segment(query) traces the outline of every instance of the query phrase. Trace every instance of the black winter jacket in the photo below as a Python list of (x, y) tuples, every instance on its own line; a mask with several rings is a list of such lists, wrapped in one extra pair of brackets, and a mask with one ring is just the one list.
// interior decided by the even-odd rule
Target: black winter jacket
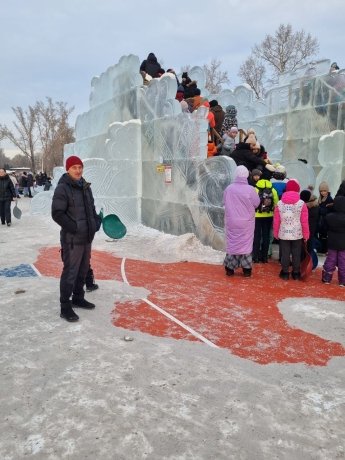
[(345, 180), (343, 180), (335, 196), (337, 197), (338, 196), (345, 196)]
[(90, 243), (92, 242), (96, 231), (100, 230), (101, 220), (96, 213), (93, 196), (90, 186), (91, 184), (87, 182), (82, 178), (81, 183), (72, 180), (66, 172), (60, 179), (54, 193), (52, 204), (52, 219), (61, 226), (61, 242), (79, 245)]
[(241, 142), (237, 146), (235, 150), (229, 155), (235, 162), (237, 166), (243, 165), (250, 171), (251, 171), (259, 166), (265, 167), (266, 163), (263, 159), (253, 153), (250, 148), (249, 144)]
[(6, 176), (1, 176), (0, 179), (0, 201), (10, 201), (17, 196), (16, 195), (16, 194), (13, 183), (8, 174), (4, 175)]
[(345, 196), (337, 196), (334, 200), (333, 211), (326, 216), (326, 221), (328, 233), (328, 249), (339, 250), (345, 250)]
[(150, 75), (150, 76), (154, 78), (158, 76), (158, 73), (161, 68), (160, 64), (158, 62), (156, 57), (154, 53), (150, 53), (147, 58), (147, 59), (142, 62), (140, 66), (140, 71), (143, 71)]

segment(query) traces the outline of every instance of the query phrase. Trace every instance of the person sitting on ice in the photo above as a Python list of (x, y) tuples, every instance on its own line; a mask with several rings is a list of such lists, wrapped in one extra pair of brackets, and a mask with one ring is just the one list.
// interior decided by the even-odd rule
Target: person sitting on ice
[(159, 73), (161, 70), (161, 66), (158, 62), (156, 57), (154, 53), (149, 53), (147, 59), (143, 60), (140, 66), (140, 72), (143, 77), (145, 83), (145, 81), (147, 82), (153, 78), (156, 78), (160, 76)]

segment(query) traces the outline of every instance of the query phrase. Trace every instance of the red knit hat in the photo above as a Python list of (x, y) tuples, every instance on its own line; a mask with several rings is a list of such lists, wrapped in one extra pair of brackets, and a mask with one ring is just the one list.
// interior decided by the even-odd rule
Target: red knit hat
[(66, 161), (66, 170), (67, 172), (70, 168), (71, 167), (75, 165), (79, 165), (83, 167), (83, 163), (81, 159), (79, 157), (75, 156), (70, 156)]
[(287, 182), (286, 186), (286, 190), (287, 192), (291, 191), (298, 192), (299, 194), (300, 190), (300, 186), (297, 180), (295, 179), (291, 179)]

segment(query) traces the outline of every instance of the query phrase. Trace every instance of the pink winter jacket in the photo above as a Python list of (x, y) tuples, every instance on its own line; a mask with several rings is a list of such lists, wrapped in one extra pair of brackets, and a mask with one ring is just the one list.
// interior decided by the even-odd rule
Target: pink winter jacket
[(301, 200), (298, 192), (290, 191), (284, 193), (274, 210), (273, 229), (274, 238), (285, 240), (296, 240), (301, 239), (308, 240), (310, 235), (309, 231), (308, 214), (308, 210), (306, 204)]

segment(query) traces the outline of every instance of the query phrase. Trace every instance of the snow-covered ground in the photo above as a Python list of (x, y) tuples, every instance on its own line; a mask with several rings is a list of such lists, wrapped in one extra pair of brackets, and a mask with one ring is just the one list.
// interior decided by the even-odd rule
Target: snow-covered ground
[[(67, 459), (148, 459), (152, 460), (171, 459), (256, 459), (312, 459), (329, 460), (345, 458), (344, 424), (345, 414), (345, 357), (335, 358), (325, 367), (310, 367), (303, 365), (270, 364), (265, 366), (231, 355), (228, 350), (212, 348), (200, 343), (154, 337), (138, 332), (131, 332), (112, 326), (110, 314), (114, 304), (126, 300), (135, 300), (145, 295), (144, 288), (130, 286), (118, 281), (97, 281), (101, 288), (86, 297), (98, 305), (94, 311), (81, 311), (79, 323), (71, 324), (59, 319), (59, 279), (45, 277), (11, 278), (0, 276), (0, 342), (1, 346), (0, 425), (0, 458), (4, 460), (29, 458), (54, 460)], [(122, 257), (164, 262), (185, 260), (221, 264), (225, 254), (203, 246), (192, 234), (176, 237), (140, 226), (131, 229), (123, 240), (110, 243), (102, 232), (97, 235), (93, 247)], [(20, 221), (13, 219), (13, 227), (0, 226), (0, 270), (35, 262), (39, 249), (45, 246), (57, 246), (59, 242), (59, 227), (48, 217), (30, 215), (28, 197), (18, 201), (24, 215)], [(287, 299), (278, 307), (290, 324), (328, 339), (345, 344), (345, 302), (323, 299), (303, 300)], [(130, 335), (133, 341), (124, 341), (125, 335)]]

